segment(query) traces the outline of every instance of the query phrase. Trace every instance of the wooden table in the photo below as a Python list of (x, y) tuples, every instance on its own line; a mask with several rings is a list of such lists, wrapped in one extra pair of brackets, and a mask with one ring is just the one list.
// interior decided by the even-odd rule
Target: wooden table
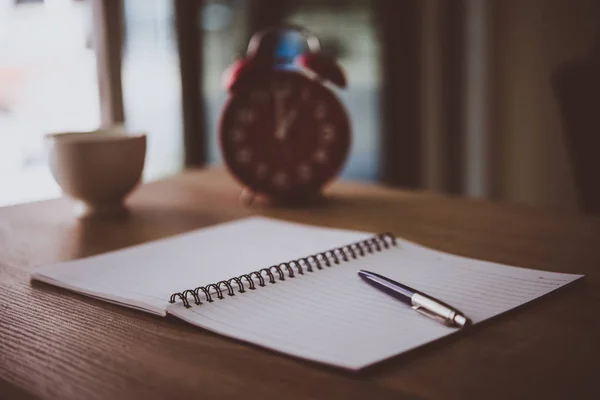
[[(358, 183), (336, 183), (328, 190), (329, 202), (314, 208), (247, 208), (238, 203), (239, 188), (221, 170), (190, 171), (166, 180), (143, 186), (129, 199), (133, 212), (129, 219), (80, 222), (73, 218), (71, 202), (61, 199), (0, 209), (0, 397), (80, 399), (162, 398), (177, 399), (226, 397), (235, 398), (445, 398), (468, 399), (501, 398), (600, 398), (598, 379), (600, 358), (600, 219), (573, 215), (554, 215), (517, 206), (503, 206), (486, 202), (443, 197), (427, 193), (407, 192)], [(415, 241), (453, 253), (524, 267), (587, 274), (586, 278), (514, 311), (480, 325), (461, 336), (445, 339), (355, 374), (309, 363), (211, 334), (173, 318), (163, 318), (116, 306), (46, 285), (29, 283), (30, 270), (45, 264), (100, 253), (252, 214), (258, 214), (321, 225), (375, 231), (385, 230)]]

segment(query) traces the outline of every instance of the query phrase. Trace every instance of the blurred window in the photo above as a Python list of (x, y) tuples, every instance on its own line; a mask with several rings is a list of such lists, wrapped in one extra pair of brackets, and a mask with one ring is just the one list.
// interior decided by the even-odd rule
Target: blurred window
[(97, 128), (100, 120), (95, 55), (90, 45), (91, 23), (91, 8), (87, 1), (58, 0), (48, 1), (28, 1), (0, 0), (0, 205), (36, 200), (56, 196), (60, 193), (47, 168), (44, 155), (43, 134), (54, 131), (77, 130), (89, 130)]
[(173, 2), (165, 0), (124, 0), (125, 35), (122, 68), (123, 99), (127, 129), (146, 132), (148, 136), (146, 162), (144, 173), (144, 180), (152, 180), (173, 174), (183, 167), (183, 147), (181, 97), (181, 88)]
[(348, 85), (346, 89), (336, 91), (345, 105), (352, 124), (352, 149), (342, 176), (347, 178), (367, 180), (375, 180), (379, 173), (379, 103), (380, 78), (379, 73), (379, 49), (372, 21), (370, 1), (366, 0), (326, 1), (305, 0), (297, 2), (290, 2), (294, 7), (289, 17), (290, 21), (306, 27), (317, 34), (322, 42), (323, 50), (336, 58), (347, 74)]
[[(68, 0), (36, 1), (0, 0), (0, 205), (58, 196), (60, 192), (49, 173), (44, 155), (43, 134), (54, 131), (97, 129), (100, 123), (96, 62), (93, 46), (92, 13), (90, 0)], [(183, 168), (184, 157), (180, 82), (173, 2), (165, 0), (124, 0), (125, 32), (122, 71), (123, 96), (126, 124), (129, 129), (148, 132), (148, 151), (144, 179), (153, 179), (172, 174)], [(335, 56), (348, 74), (349, 88), (336, 91), (347, 109), (352, 122), (353, 146), (342, 176), (357, 179), (375, 180), (378, 176), (379, 132), (379, 49), (371, 19), (371, 6), (368, 0), (290, 1), (286, 20), (306, 26), (320, 37), (325, 52)], [(227, 96), (221, 86), (221, 73), (238, 57), (244, 56), (253, 24), (250, 0), (204, 0), (198, 18), (198, 29), (202, 30), (203, 90), (202, 94), (207, 117), (208, 163), (221, 164), (221, 155), (217, 143), (217, 124)]]
[(247, 14), (249, 3), (243, 0), (210, 0), (203, 3), (200, 18), (200, 28), (203, 32), (203, 87), (204, 91), (202, 95), (205, 102), (207, 123), (208, 159), (209, 164), (218, 164), (222, 162), (218, 141), (218, 124), (220, 116), (228, 95), (223, 89), (221, 82), (221, 76), (224, 70), (237, 58), (245, 55), (247, 43), (247, 31), (248, 27)]

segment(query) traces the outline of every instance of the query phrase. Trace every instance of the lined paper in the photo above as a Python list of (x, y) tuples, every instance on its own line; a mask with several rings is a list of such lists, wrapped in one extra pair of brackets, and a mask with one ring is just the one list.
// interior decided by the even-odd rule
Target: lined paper
[(240, 219), (196, 230), (164, 239), (154, 241), (120, 250), (39, 268), (32, 274), (31, 278), (126, 306), (166, 316), (166, 308), (171, 294), (186, 289), (217, 282), (279, 263), (283, 260), (299, 258), (370, 237), (372, 233), (318, 227), (256, 216)]
[(373, 233), (319, 227), (260, 217), (250, 217), (108, 253), (40, 268), (33, 273), (31, 278), (122, 305), (162, 315), (169, 313), (200, 327), (243, 341), (305, 359), (356, 370), (451, 334), (455, 331), (417, 313), (404, 304), (367, 284), (358, 277), (357, 270), (363, 269), (382, 274), (453, 305), (477, 323), (523, 304), (558, 288), (583, 276), (539, 271), (502, 265), (448, 254), (400, 239), (397, 247), (292, 278), (219, 300), (186, 308), (180, 302), (169, 304), (171, 294), (200, 286), (204, 286), (264, 268), (370, 238)]
[(356, 260), (291, 278), (244, 293), (189, 308), (176, 304), (169, 308), (168, 312), (191, 323), (214, 332), (294, 356), (353, 370), (359, 369), (456, 332), (454, 328), (447, 327), (417, 313), (404, 304), (367, 284), (358, 277), (357, 270), (363, 269), (379, 273), (429, 294), (460, 309), (476, 323), (500, 314), (550, 292), (580, 277), (576, 275), (545, 272), (512, 267), (445, 254), (400, 240), (402, 246)]

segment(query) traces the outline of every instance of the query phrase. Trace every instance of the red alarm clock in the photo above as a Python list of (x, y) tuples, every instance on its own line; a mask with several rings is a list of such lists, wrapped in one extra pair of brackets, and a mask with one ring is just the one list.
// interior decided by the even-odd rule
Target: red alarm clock
[[(226, 70), (223, 77), (224, 85), (230, 96), (224, 108), (219, 127), (220, 147), (227, 168), (250, 193), (277, 200), (301, 200), (318, 196), (326, 184), (339, 173), (345, 162), (349, 151), (351, 139), (349, 119), (344, 107), (328, 85), (332, 84), (342, 88), (346, 86), (346, 79), (343, 71), (333, 59), (322, 53), (318, 38), (302, 27), (287, 27), (280, 29), (268, 29), (253, 35), (249, 43), (246, 57), (237, 61)], [(283, 31), (300, 35), (305, 50), (292, 56), (281, 55), (281, 35)]]

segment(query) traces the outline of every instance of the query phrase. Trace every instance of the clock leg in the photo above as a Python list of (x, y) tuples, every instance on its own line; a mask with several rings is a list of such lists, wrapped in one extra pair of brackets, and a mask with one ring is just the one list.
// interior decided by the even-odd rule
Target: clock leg
[(246, 206), (250, 206), (254, 201), (256, 197), (256, 194), (252, 191), (246, 188), (244, 188), (241, 192), (239, 198), (240, 202), (244, 205)]

